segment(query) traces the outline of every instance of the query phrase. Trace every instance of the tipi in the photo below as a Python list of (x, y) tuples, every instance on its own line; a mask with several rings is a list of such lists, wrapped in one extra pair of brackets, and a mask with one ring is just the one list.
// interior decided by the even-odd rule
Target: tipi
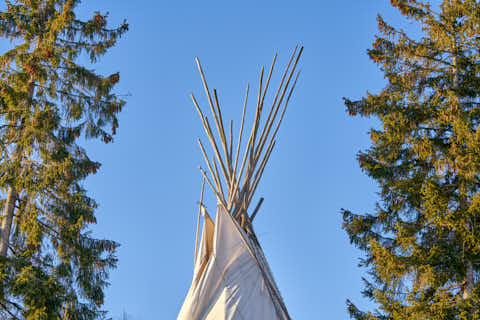
[[(275, 138), (299, 75), (292, 79), (303, 49), (296, 47), (283, 74), (266, 118), (262, 121), (262, 115), (265, 99), (276, 60), (275, 55), (264, 85), (264, 71), (263, 66), (260, 74), (258, 95), (254, 121), (240, 164), (239, 159), (249, 90), (247, 86), (238, 140), (234, 149), (233, 142), (233, 121), (230, 119), (229, 136), (227, 136), (216, 90), (213, 90), (213, 100), (198, 58), (197, 63), (206, 93), (218, 135), (215, 137), (209, 121), (202, 111), (192, 93), (191, 97), (200, 116), (215, 157), (209, 158), (200, 138), (198, 142), (208, 168), (208, 173), (200, 167), (203, 179), (195, 245), (194, 272), (192, 283), (177, 320), (219, 320), (223, 319), (238, 320), (250, 320), (261, 319), (265, 320), (290, 319), (289, 315), (254, 231), (252, 223), (263, 201), (262, 197), (250, 215), (249, 206), (265, 167), (275, 145)], [(205, 181), (210, 186), (217, 200), (216, 220), (214, 222), (203, 203)], [(204, 216), (200, 242), (198, 246), (201, 216)]]

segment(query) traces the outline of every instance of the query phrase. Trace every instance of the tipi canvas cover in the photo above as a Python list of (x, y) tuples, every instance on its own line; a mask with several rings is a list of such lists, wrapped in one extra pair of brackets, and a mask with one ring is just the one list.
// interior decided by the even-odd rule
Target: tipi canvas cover
[[(203, 181), (197, 225), (194, 260), (194, 274), (191, 286), (178, 316), (178, 320), (290, 320), (289, 315), (254, 231), (253, 222), (264, 199), (260, 198), (253, 212), (249, 211), (249, 207), (269, 158), (275, 146), (277, 133), (299, 75), (293, 76), (303, 48), (298, 51), (296, 47), (282, 76), (270, 108), (264, 108), (266, 96), (277, 55), (273, 60), (265, 82), (264, 79), (264, 68), (261, 69), (254, 121), (249, 138), (242, 142), (249, 87), (247, 86), (238, 138), (234, 147), (233, 128), (233, 120), (230, 121), (227, 135), (217, 92), (210, 93), (201, 65), (197, 62), (215, 127), (212, 126), (193, 95), (191, 96), (201, 120), (214, 155), (210, 157), (200, 138), (198, 142), (209, 173), (200, 167), (203, 177)], [(203, 203), (204, 186), (207, 182), (216, 197), (217, 209), (215, 221), (211, 219)], [(198, 246), (201, 217), (201, 211), (204, 217), (203, 230)], [(269, 110), (268, 115), (262, 117), (262, 113), (265, 109)], [(243, 156), (239, 157), (241, 148)], [(216, 128), (216, 136), (212, 128)]]
[(206, 215), (200, 245), (195, 265), (193, 281), (177, 320), (195, 320), (199, 319), (212, 320), (226, 319), (233, 320), (256, 319), (274, 320), (279, 319), (289, 319), (288, 315), (260, 247), (241, 228), (233, 218), (220, 207), (217, 212), (215, 223)]

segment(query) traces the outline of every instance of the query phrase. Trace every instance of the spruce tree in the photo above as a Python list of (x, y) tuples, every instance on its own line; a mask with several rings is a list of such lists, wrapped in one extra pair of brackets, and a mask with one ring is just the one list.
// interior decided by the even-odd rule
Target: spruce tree
[(0, 318), (23, 319), (97, 319), (105, 317), (102, 308), (109, 270), (116, 266), (115, 241), (93, 239), (88, 225), (97, 222), (94, 213), (97, 203), (86, 194), (83, 184), (85, 178), (99, 169), (101, 164), (90, 159), (80, 143), (86, 139), (99, 138), (106, 143), (111, 142), (119, 123), (117, 117), (125, 102), (112, 91), (119, 78), (118, 72), (105, 77), (88, 67), (108, 51), (128, 29), (126, 22), (114, 28), (107, 26), (107, 15), (96, 12), (90, 19), (81, 20), (74, 14), (81, 0), (6, 0), (6, 12), (0, 12), (0, 36), (11, 42), (10, 47), (0, 58), (0, 207), (2, 211), (0, 237)]
[(359, 310), (350, 300), (346, 303), (353, 319), (480, 319), (480, 285), (478, 280), (480, 267), (480, 4), (474, 0), (445, 0), (438, 6), (434, 7), (425, 2), (414, 0), (391, 0), (392, 5), (422, 31), (418, 36), (410, 36), (378, 17), (378, 33), (372, 47), (368, 52), (370, 58), (379, 65), (386, 79), (386, 86), (377, 94), (369, 93), (359, 100), (344, 99), (348, 113), (353, 116), (372, 117), (378, 119), (381, 126), (370, 131), (371, 147), (357, 155), (361, 169), (378, 183), (380, 200), (373, 213), (357, 214), (343, 209), (343, 226), (353, 243), (365, 253), (359, 264), (368, 270), (363, 295), (377, 304), (378, 308), (369, 312)]

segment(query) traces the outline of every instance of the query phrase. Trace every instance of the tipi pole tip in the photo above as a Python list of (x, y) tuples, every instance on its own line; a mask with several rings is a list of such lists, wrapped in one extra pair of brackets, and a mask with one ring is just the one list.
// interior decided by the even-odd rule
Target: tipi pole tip
[(263, 196), (259, 201), (252, 214), (250, 218), (250, 221), (251, 223), (257, 214), (264, 200)]

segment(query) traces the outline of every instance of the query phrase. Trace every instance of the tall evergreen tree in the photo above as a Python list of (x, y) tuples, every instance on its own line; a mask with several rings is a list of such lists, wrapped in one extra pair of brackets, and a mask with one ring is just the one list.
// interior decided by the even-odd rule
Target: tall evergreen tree
[(108, 271), (116, 265), (115, 249), (117, 245), (114, 241), (94, 239), (88, 229), (88, 225), (96, 222), (94, 211), (97, 205), (87, 194), (81, 182), (89, 175), (96, 172), (101, 164), (90, 159), (80, 144), (82, 138), (100, 138), (106, 143), (111, 142), (118, 124), (117, 116), (125, 102), (112, 91), (119, 78), (119, 73), (103, 76), (81, 64), (79, 60), (94, 62), (116, 43), (129, 27), (125, 22), (114, 28), (107, 27), (107, 16), (96, 12), (91, 19), (83, 21), (74, 13), (81, 0), (6, 0), (6, 12), (0, 12), (0, 36), (11, 41), (11, 46), (0, 58), (0, 198), (1, 219), (0, 248), (0, 318), (25, 319), (97, 319), (105, 317), (101, 308), (104, 298), (104, 289), (107, 284)]
[(370, 276), (365, 281), (364, 295), (380, 306), (376, 311), (362, 312), (352, 302), (347, 301), (351, 317), (358, 319), (480, 319), (480, 285), (478, 280), (480, 267), (480, 4), (474, 0), (444, 0), (437, 8), (416, 0), (391, 0), (392, 4), (409, 20), (421, 27), (420, 36), (412, 37), (388, 24), (379, 15), (378, 20), (379, 34), (368, 53), (371, 59), (379, 65), (387, 81), (386, 87), (377, 94), (368, 93), (362, 99), (355, 101), (344, 99), (349, 114), (377, 118), (383, 126), (371, 130), (371, 148), (357, 155), (361, 168), (379, 184), (381, 200), (374, 213), (359, 215), (343, 209), (344, 227), (353, 243), (366, 253), (360, 264), (367, 269)]

